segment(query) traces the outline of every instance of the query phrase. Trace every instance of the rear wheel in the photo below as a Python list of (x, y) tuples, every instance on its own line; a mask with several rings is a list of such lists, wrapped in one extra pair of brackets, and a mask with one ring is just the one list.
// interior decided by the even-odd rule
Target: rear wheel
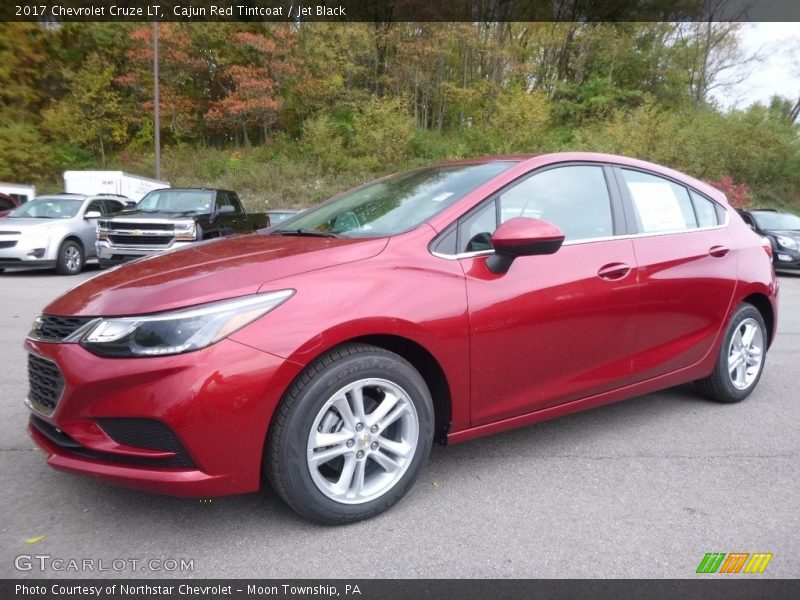
[(400, 356), (376, 347), (362, 344), (348, 344), (330, 352), (311, 364), (288, 391), (276, 413), (268, 436), (266, 474), (274, 489), (297, 512), (308, 519), (327, 524), (341, 524), (370, 518), (388, 509), (410, 489), (425, 464), (433, 439), (434, 413), (429, 390), (419, 373)]
[(84, 265), (84, 255), (82, 247), (75, 241), (68, 240), (62, 243), (58, 253), (56, 267), (57, 272), (62, 275), (74, 275), (80, 273)]
[(738, 402), (746, 398), (755, 388), (763, 371), (767, 346), (767, 335), (765, 323), (759, 311), (751, 304), (743, 303), (734, 314), (728, 326), (714, 371), (710, 376), (695, 383), (700, 391), (708, 397), (719, 402), (730, 403)]

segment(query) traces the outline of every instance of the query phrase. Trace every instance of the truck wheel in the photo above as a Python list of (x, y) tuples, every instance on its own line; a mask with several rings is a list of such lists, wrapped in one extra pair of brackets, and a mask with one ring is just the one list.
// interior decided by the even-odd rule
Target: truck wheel
[(425, 382), (412, 365), (396, 354), (365, 344), (347, 344), (332, 350), (308, 366), (288, 391), (275, 413), (267, 440), (265, 469), (268, 480), (285, 502), (301, 515), (316, 522), (333, 525), (361, 521), (383, 512), (400, 500), (415, 482), (428, 457), (433, 439), (434, 415), (431, 397)]
[(57, 272), (62, 275), (75, 275), (81, 272), (84, 264), (84, 255), (83, 250), (79, 244), (70, 240), (63, 242), (58, 252), (56, 267)]
[(105, 269), (110, 268), (116, 265), (117, 264), (113, 261), (106, 259), (99, 258), (98, 261), (99, 266), (101, 269)]

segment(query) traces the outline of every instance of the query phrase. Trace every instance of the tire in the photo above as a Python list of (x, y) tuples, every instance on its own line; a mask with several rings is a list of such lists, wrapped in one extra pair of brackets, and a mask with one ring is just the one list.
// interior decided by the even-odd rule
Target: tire
[(110, 260), (106, 259), (98, 258), (98, 263), (100, 268), (102, 269), (106, 269), (111, 268), (119, 264), (115, 261)]
[(426, 463), (433, 440), (434, 412), (430, 393), (422, 377), (408, 362), (394, 353), (367, 344), (345, 344), (325, 354), (306, 368), (286, 393), (274, 416), (267, 439), (264, 468), (266, 477), (280, 497), (301, 516), (319, 523), (335, 525), (360, 521), (382, 513), (399, 501), (412, 486)]
[[(727, 327), (715, 368), (709, 377), (696, 382), (696, 386), (704, 395), (713, 400), (724, 403), (736, 403), (748, 397), (756, 387), (763, 371), (766, 355), (768, 335), (762, 315), (754, 306), (748, 303), (743, 303), (737, 309)], [(737, 363), (737, 368), (729, 368), (730, 362)], [(745, 359), (741, 360), (742, 352), (745, 352)], [(741, 344), (749, 338), (749, 343)]]
[(57, 257), (56, 270), (60, 275), (75, 275), (81, 272), (83, 268), (85, 259), (83, 249), (79, 244), (70, 240), (63, 242), (59, 249)]

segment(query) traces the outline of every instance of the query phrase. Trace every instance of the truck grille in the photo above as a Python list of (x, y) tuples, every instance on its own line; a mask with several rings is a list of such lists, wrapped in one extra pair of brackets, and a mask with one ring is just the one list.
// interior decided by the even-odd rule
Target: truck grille
[(118, 230), (130, 231), (131, 230), (154, 231), (161, 231), (174, 232), (174, 225), (170, 223), (134, 222), (122, 221), (107, 221), (107, 228), (113, 231)]
[(9, 248), (16, 246), (17, 242), (18, 241), (0, 241), (0, 249)]
[(112, 244), (124, 246), (129, 245), (137, 246), (144, 245), (152, 245), (165, 246), (170, 244), (173, 240), (173, 236), (154, 235), (156, 236), (146, 235), (128, 235), (112, 234), (108, 236)]
[(63, 317), (47, 315), (42, 315), (36, 319), (33, 329), (29, 335), (38, 340), (48, 342), (59, 342), (64, 340), (81, 327), (94, 319), (90, 317)]
[(64, 381), (61, 371), (54, 362), (29, 354), (28, 359), (28, 370), (29, 386), (28, 399), (35, 409), (49, 416), (55, 410), (64, 388)]

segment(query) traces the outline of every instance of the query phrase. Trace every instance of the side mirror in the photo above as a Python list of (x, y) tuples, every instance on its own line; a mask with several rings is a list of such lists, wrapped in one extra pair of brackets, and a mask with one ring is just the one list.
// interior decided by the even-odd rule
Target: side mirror
[(102, 216), (101, 212), (97, 211), (89, 211), (85, 213), (84, 218), (85, 219), (90, 219), (99, 218)]
[(237, 211), (236, 210), (233, 206), (229, 205), (225, 205), (218, 207), (217, 212), (220, 215), (233, 214)]
[(564, 240), (564, 233), (556, 226), (545, 221), (526, 217), (516, 217), (509, 220), (499, 226), (492, 236), (491, 240), (495, 253), (487, 258), (487, 266), (492, 272), (500, 274), (507, 272), (515, 259), (520, 256), (553, 254), (560, 248)]

